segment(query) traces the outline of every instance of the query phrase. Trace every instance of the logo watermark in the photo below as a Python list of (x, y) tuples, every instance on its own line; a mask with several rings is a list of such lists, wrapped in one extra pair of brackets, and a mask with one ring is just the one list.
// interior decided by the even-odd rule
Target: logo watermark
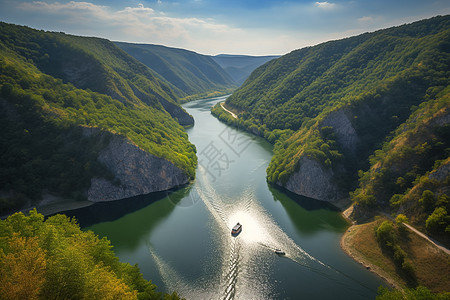
[[(214, 183), (238, 160), (254, 140), (240, 133), (237, 130), (227, 127), (218, 135), (219, 140), (212, 140), (198, 152), (198, 170), (205, 176)], [(183, 192), (178, 191), (167, 193), (170, 200), (174, 205), (188, 207), (193, 205), (201, 200), (201, 199), (196, 190), (189, 187)]]

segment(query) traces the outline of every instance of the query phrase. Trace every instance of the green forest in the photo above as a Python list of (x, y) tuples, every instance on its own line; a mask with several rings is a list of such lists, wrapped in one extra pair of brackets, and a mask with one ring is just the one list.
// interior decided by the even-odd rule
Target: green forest
[(137, 266), (119, 262), (112, 249), (110, 242), (105, 238), (101, 239), (91, 231), (82, 231), (76, 221), (64, 215), (56, 215), (44, 220), (44, 216), (33, 210), (26, 216), (22, 213), (16, 213), (10, 216), (5, 220), (0, 220), (0, 299), (168, 299), (180, 299), (176, 293), (164, 294), (157, 292), (154, 284), (144, 279)]
[[(379, 209), (385, 209), (394, 214), (398, 211), (406, 213), (412, 222), (445, 240), (448, 236), (449, 225), (448, 206), (449, 109), (450, 57), (450, 16), (439, 16), (434, 18), (301, 49), (269, 62), (254, 71), (246, 82), (226, 100), (226, 105), (240, 116), (235, 120), (218, 105), (211, 110), (219, 119), (263, 137), (275, 145), (273, 158), (267, 170), (267, 181), (283, 186), (299, 168), (301, 157), (308, 157), (320, 163), (322, 167), (333, 171), (332, 183), (348, 194), (357, 205), (361, 215)], [(356, 134), (356, 142), (352, 144), (331, 124), (338, 112), (345, 116)]]
[(182, 102), (203, 98), (216, 96), (230, 93), (236, 88), (236, 84), (230, 76), (209, 56), (203, 55), (187, 50), (167, 47), (159, 45), (143, 44), (135, 44), (119, 42), (114, 42), (117, 46), (156, 72), (173, 85), (182, 93), (178, 95)]
[(450, 162), (450, 126), (448, 119), (450, 112), (450, 86), (439, 93), (437, 98), (423, 103), (413, 112), (408, 120), (396, 129), (387, 141), (369, 157), (370, 168), (367, 172), (359, 171), (359, 187), (351, 195), (353, 201), (367, 211), (381, 207), (394, 214), (401, 212), (410, 217), (409, 222), (441, 240), (447, 244), (450, 244), (449, 234), (450, 230), (450, 217), (447, 212), (450, 211), (450, 201), (448, 188), (450, 184), (448, 173)]
[[(50, 32), (39, 31), (24, 27), (0, 23), (0, 109), (2, 130), (0, 134), (1, 155), (0, 160), (0, 180), (1, 184), (0, 207), (1, 214), (19, 208), (26, 202), (39, 200), (45, 191), (73, 199), (83, 198), (93, 176), (112, 177), (97, 161), (98, 152), (107, 145), (108, 134), (117, 134), (125, 136), (137, 146), (151, 154), (167, 159), (186, 172), (189, 178), (195, 178), (196, 148), (188, 141), (188, 137), (180, 123), (189, 124), (193, 120), (177, 103), (175, 92), (149, 68), (132, 58), (109, 41), (95, 38), (85, 38)], [(88, 128), (99, 128), (98, 134), (90, 135), (83, 134)]]

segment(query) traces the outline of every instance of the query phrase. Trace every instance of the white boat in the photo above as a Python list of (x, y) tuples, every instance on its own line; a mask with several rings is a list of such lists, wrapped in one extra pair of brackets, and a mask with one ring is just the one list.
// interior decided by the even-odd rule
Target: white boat
[(276, 249), (274, 252), (278, 255), (285, 255), (285, 252), (280, 249)]
[(242, 230), (242, 226), (239, 222), (232, 228), (231, 233), (231, 234), (235, 236), (239, 234)]

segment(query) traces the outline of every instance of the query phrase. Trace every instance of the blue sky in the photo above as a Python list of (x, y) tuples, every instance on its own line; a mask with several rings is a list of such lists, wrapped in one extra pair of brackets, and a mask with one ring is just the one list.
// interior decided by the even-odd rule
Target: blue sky
[(339, 0), (317, 1), (299, 0), (295, 1), (253, 0), (126, 0), (88, 0), (84, 1), (50, 0), (31, 1), (19, 0), (0, 0), (0, 21), (29, 26), (34, 28), (86, 36), (95, 36), (117, 41), (157, 44), (187, 49), (204, 54), (238, 54), (261, 55), (284, 54), (296, 49), (314, 45), (323, 42), (411, 22), (431, 17), (450, 13), (450, 0), (444, 0)]

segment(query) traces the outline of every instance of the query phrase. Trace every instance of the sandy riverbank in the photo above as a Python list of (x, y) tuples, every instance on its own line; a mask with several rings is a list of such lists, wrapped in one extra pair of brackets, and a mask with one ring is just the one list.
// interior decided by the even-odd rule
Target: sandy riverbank
[(366, 231), (371, 224), (372, 223), (367, 224), (355, 225), (349, 217), (353, 209), (352, 205), (341, 214), (349, 221), (353, 224), (347, 230), (342, 237), (340, 243), (341, 249), (348, 255), (367, 269), (379, 276), (381, 278), (390, 286), (397, 289), (401, 289), (402, 287), (399, 283), (386, 272), (382, 269), (374, 264), (356, 247), (359, 243), (358, 239), (364, 235), (362, 231)]
[[(353, 224), (342, 237), (340, 244), (343, 251), (366, 268), (379, 276), (383, 279), (391, 286), (397, 289), (405, 289), (408, 285), (408, 281), (400, 275), (391, 257), (382, 251), (375, 237), (375, 231), (382, 222), (391, 219), (382, 215), (373, 220), (362, 224)], [(407, 255), (408, 259), (413, 266), (416, 280), (416, 284), (424, 286), (430, 289), (433, 293), (448, 292), (450, 289), (449, 281), (450, 275), (450, 266), (448, 263), (450, 255), (422, 236), (408, 229), (406, 235), (398, 237), (397, 244), (404, 250)], [(351, 208), (343, 212), (343, 216), (347, 218), (351, 213)]]

